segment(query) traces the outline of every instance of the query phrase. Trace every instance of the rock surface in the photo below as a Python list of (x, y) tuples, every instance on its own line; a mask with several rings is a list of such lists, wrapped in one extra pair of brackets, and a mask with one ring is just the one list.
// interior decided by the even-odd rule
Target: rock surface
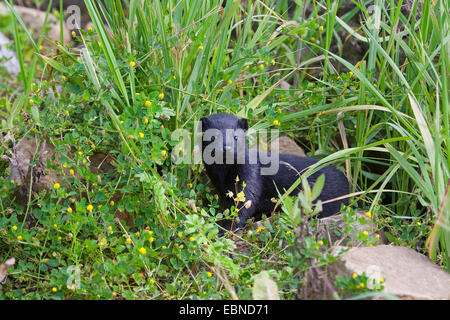
[(380, 245), (371, 247), (353, 248), (339, 257), (345, 264), (345, 268), (349, 274), (357, 273), (358, 274), (366, 273), (366, 275), (373, 274), (375, 279), (382, 277), (385, 279), (383, 292), (386, 294), (394, 295), (402, 299), (421, 299), (446, 300), (450, 299), (450, 274), (431, 261), (425, 256), (411, 249), (405, 247), (388, 245)]
[[(14, 8), (21, 17), (26, 26), (35, 32), (31, 32), (34, 36), (36, 42), (40, 34), (43, 25), (45, 20), (46, 12), (40, 11), (35, 9), (19, 6), (14, 6)], [(59, 21), (53, 14), (49, 14), (47, 20), (48, 34), (47, 32), (48, 38), (52, 41), (60, 41), (60, 26)], [(67, 43), (71, 41), (71, 35), (64, 21), (63, 28), (63, 35), (64, 43)], [(0, 4), (0, 15), (9, 15), (10, 11), (8, 7), (1, 3)], [(47, 41), (43, 41), (43, 46), (51, 46), (51, 44)]]
[(13, 74), (11, 75), (16, 75), (20, 72), (20, 68), (18, 60), (14, 51), (13, 51), (8, 48), (11, 44), (11, 42), (5, 35), (0, 32), (0, 66), (5, 67), (8, 73)]
[[(296, 155), (301, 156), (305, 156), (303, 149), (299, 146), (297, 144), (294, 140), (287, 136), (281, 136), (273, 141), (272, 143), (276, 143), (277, 141), (275, 140), (278, 140), (279, 148), (279, 153), (293, 154)], [(269, 143), (269, 147), (270, 149), (270, 145)]]

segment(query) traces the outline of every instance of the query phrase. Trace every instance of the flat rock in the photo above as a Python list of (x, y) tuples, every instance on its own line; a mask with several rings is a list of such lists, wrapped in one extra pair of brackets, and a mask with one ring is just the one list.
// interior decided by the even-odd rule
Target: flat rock
[(374, 280), (381, 277), (385, 279), (383, 292), (390, 295), (394, 295), (402, 299), (408, 299), (421, 300), (425, 299), (440, 300), (446, 300), (450, 299), (450, 274), (448, 273), (425, 256), (409, 248), (398, 246), (384, 245), (369, 247), (353, 248), (341, 255), (340, 258), (345, 264), (345, 268), (349, 274), (356, 273), (361, 275), (364, 271), (369, 277), (372, 273)]

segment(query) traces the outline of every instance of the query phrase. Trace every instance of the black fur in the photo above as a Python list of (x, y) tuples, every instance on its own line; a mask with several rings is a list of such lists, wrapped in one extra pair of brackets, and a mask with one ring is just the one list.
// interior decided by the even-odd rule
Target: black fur
[[(242, 191), (242, 182), (245, 181), (246, 186), (244, 190), (246, 201), (251, 200), (253, 204), (248, 208), (242, 208), (239, 212), (239, 222), (233, 227), (243, 227), (248, 219), (255, 218), (260, 219), (262, 214), (270, 215), (274, 208), (274, 204), (270, 199), (278, 197), (277, 188), (282, 195), (299, 177), (296, 171), (283, 163), (288, 163), (301, 173), (307, 168), (318, 161), (317, 159), (287, 154), (279, 154), (280, 163), (278, 173), (274, 175), (261, 175), (260, 170), (263, 166), (260, 160), (255, 164), (250, 164), (248, 160), (253, 151), (248, 149), (245, 139), (245, 133), (248, 128), (247, 120), (238, 118), (228, 114), (216, 114), (201, 119), (203, 133), (209, 129), (216, 129), (220, 131), (223, 137), (223, 149), (219, 144), (216, 150), (222, 153), (224, 163), (226, 152), (237, 151), (237, 142), (231, 137), (226, 137), (225, 130), (230, 129), (237, 133), (244, 132), (243, 142), (240, 146), (245, 149), (245, 164), (206, 164), (205, 167), (208, 175), (217, 190), (225, 206), (229, 208), (235, 204), (232, 198), (226, 196), (227, 192), (232, 191), (236, 196), (236, 176), (239, 176), (238, 192)], [(318, 199), (323, 201), (339, 197), (349, 193), (349, 186), (348, 181), (344, 174), (332, 165), (328, 165), (307, 178), (311, 186), (321, 174), (325, 174), (325, 182), (324, 187)], [(349, 200), (341, 200), (323, 205), (323, 211), (317, 216), (320, 218), (329, 216), (339, 211), (342, 203), (347, 204)], [(212, 142), (203, 140), (202, 144), (203, 150)], [(221, 225), (230, 230), (231, 222), (229, 221)], [(300, 190), (301, 183), (292, 194), (296, 195)], [(244, 205), (240, 202), (239, 207)]]

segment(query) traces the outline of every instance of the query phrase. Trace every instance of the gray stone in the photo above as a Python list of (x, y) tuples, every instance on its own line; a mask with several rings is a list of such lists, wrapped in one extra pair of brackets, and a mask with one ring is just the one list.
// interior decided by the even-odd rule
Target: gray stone
[(340, 258), (344, 263), (348, 274), (361, 274), (364, 272), (376, 280), (381, 277), (385, 280), (383, 293), (396, 296), (402, 299), (414, 299), (421, 300), (425, 299), (440, 300), (450, 300), (450, 274), (445, 271), (425, 256), (411, 249), (405, 247), (388, 245), (380, 245), (380, 246), (353, 248), (341, 255)]

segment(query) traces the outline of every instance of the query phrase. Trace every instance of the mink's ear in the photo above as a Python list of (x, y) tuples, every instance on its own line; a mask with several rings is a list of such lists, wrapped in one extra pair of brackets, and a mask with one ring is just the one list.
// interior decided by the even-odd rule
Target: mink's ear
[(248, 129), (248, 123), (247, 119), (239, 119), (238, 123), (239, 127), (240, 128), (244, 130), (245, 131), (249, 130)]

